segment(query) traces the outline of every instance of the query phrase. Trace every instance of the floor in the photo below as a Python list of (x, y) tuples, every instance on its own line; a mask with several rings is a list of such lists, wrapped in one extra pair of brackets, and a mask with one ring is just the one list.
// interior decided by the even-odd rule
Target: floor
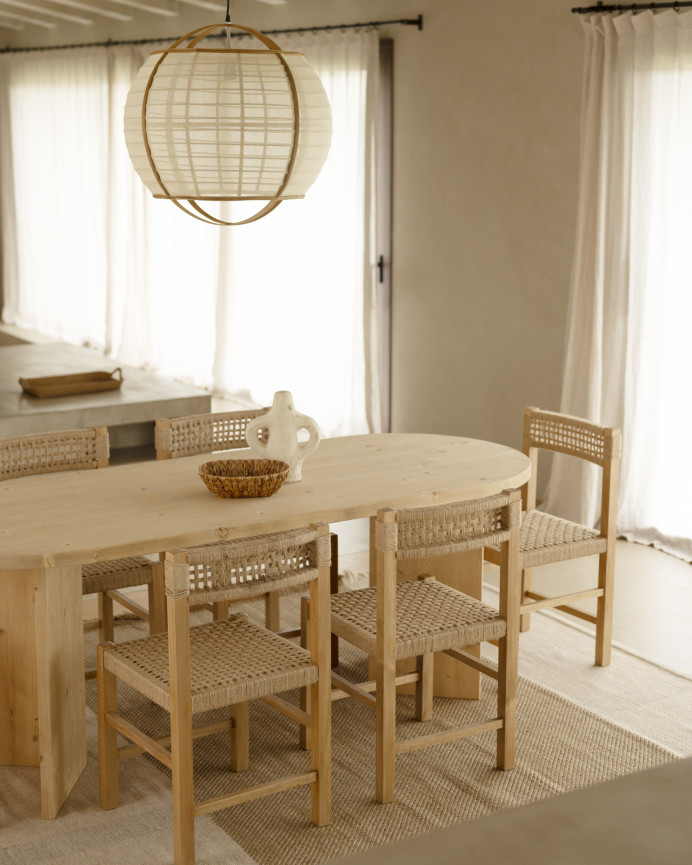
[[(653, 548), (621, 540), (617, 542), (615, 564), (614, 641), (657, 663), (692, 677), (692, 628), (688, 625), (692, 608), (692, 565)], [(554, 565), (534, 568), (534, 587), (537, 592), (552, 595), (593, 587), (596, 583), (598, 557), (590, 557)], [(496, 568), (488, 564), (486, 577), (488, 584), (497, 585)], [(555, 615), (562, 616), (572, 622), (578, 621), (558, 611), (553, 611)], [(580, 621), (579, 625), (594, 630), (589, 624)], [(582, 609), (588, 609), (588, 602), (583, 602)]]

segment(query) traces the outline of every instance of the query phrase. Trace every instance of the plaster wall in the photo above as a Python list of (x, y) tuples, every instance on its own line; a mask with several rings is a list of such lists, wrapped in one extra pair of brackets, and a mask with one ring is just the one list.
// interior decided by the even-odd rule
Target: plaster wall
[[(233, 0), (233, 21), (265, 29), (424, 16), (424, 28), (388, 26), (380, 32), (394, 39), (394, 97), (392, 421), (394, 431), (419, 431), (466, 435), (518, 446), (523, 406), (559, 407), (568, 291), (576, 220), (582, 55), (581, 28), (568, 0), (290, 0), (285, 6), (270, 6), (249, 0)], [(95, 40), (177, 36), (215, 20), (213, 12), (180, 5), (183, 14), (169, 21), (142, 14), (137, 25), (107, 22), (85, 29), (13, 36), (14, 43), (49, 44)], [(226, 3), (220, 2), (218, 20), (222, 21)]]

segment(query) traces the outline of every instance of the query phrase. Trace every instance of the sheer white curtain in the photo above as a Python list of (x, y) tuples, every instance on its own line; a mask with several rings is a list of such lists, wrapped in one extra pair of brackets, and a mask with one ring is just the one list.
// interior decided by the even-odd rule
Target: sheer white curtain
[[(585, 20), (586, 56), (583, 99), (581, 177), (578, 228), (570, 298), (566, 365), (561, 410), (623, 428), (623, 448), (618, 525), (619, 534), (692, 560), (692, 509), (688, 498), (692, 472), (690, 372), (692, 368), (692, 262), (690, 255), (692, 220), (692, 14), (672, 12), (594, 16)], [(555, 459), (545, 508), (593, 526), (597, 507), (596, 470), (582, 470), (565, 457)]]
[(113, 47), (0, 56), (0, 177), (3, 193), (4, 320), (73, 342), (92, 345), (121, 360), (254, 404), (269, 404), (275, 390), (292, 390), (298, 408), (316, 418), (327, 435), (379, 429), (379, 391), (376, 376), (376, 330), (371, 326), (375, 302), (374, 163), (378, 73), (378, 35), (348, 32), (281, 39), (282, 48), (304, 51), (320, 74), (332, 106), (334, 130), (332, 147), (324, 170), (304, 201), (283, 203), (271, 216), (252, 225), (222, 230), (197, 222), (168, 203), (154, 200), (133, 172), (124, 144), (122, 112), (130, 81), (152, 47)]

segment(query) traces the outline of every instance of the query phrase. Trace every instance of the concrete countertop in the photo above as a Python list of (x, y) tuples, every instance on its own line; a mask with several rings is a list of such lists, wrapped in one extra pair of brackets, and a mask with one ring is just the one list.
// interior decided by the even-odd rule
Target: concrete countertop
[[(146, 438), (153, 441), (153, 423), (157, 418), (211, 412), (211, 395), (206, 392), (140, 369), (120, 364), (93, 350), (61, 343), (31, 344), (33, 343), (0, 346), (0, 437), (5, 438), (33, 433), (101, 425), (111, 428), (146, 426)], [(123, 369), (123, 383), (121, 389), (93, 393), (42, 399), (24, 393), (18, 379), (97, 371), (112, 372), (118, 365)], [(143, 444), (141, 434), (126, 444)], [(112, 445), (119, 444), (112, 438)]]

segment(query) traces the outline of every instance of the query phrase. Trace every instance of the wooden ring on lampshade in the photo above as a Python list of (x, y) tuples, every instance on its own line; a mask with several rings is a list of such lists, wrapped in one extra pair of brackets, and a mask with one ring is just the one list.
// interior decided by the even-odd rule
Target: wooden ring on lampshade
[[(299, 52), (283, 52), (274, 41), (259, 31), (246, 27), (224, 23), (199, 28), (182, 37), (162, 52), (152, 69), (144, 89), (141, 108), (141, 127), (142, 141), (151, 172), (162, 193), (154, 192), (149, 184), (145, 181), (155, 197), (170, 200), (185, 213), (206, 223), (222, 226), (242, 225), (256, 221), (271, 212), (284, 200), (291, 198), (303, 198), (304, 194), (285, 194), (294, 172), (299, 147), (301, 114), (299, 93), (293, 72), (283, 54), (299, 54)], [(266, 204), (255, 214), (245, 219), (233, 222), (227, 221), (208, 213), (199, 203), (201, 199), (172, 194), (160, 172), (153, 155), (147, 128), (147, 109), (152, 86), (163, 61), (171, 54), (177, 52), (208, 51), (212, 53), (221, 53), (216, 49), (202, 49), (196, 48), (203, 39), (218, 30), (227, 30), (232, 27), (254, 37), (264, 45), (267, 49), (224, 49), (233, 55), (261, 54), (273, 54), (282, 66), (286, 79), (287, 90), (290, 94), (292, 117), (290, 152), (287, 156), (285, 172), (276, 192), (267, 191), (272, 197), (266, 199), (263, 195), (209, 196), (208, 200), (229, 201), (267, 200)], [(189, 45), (181, 50), (180, 46), (189, 40)], [(244, 143), (241, 137), (241, 153)]]

